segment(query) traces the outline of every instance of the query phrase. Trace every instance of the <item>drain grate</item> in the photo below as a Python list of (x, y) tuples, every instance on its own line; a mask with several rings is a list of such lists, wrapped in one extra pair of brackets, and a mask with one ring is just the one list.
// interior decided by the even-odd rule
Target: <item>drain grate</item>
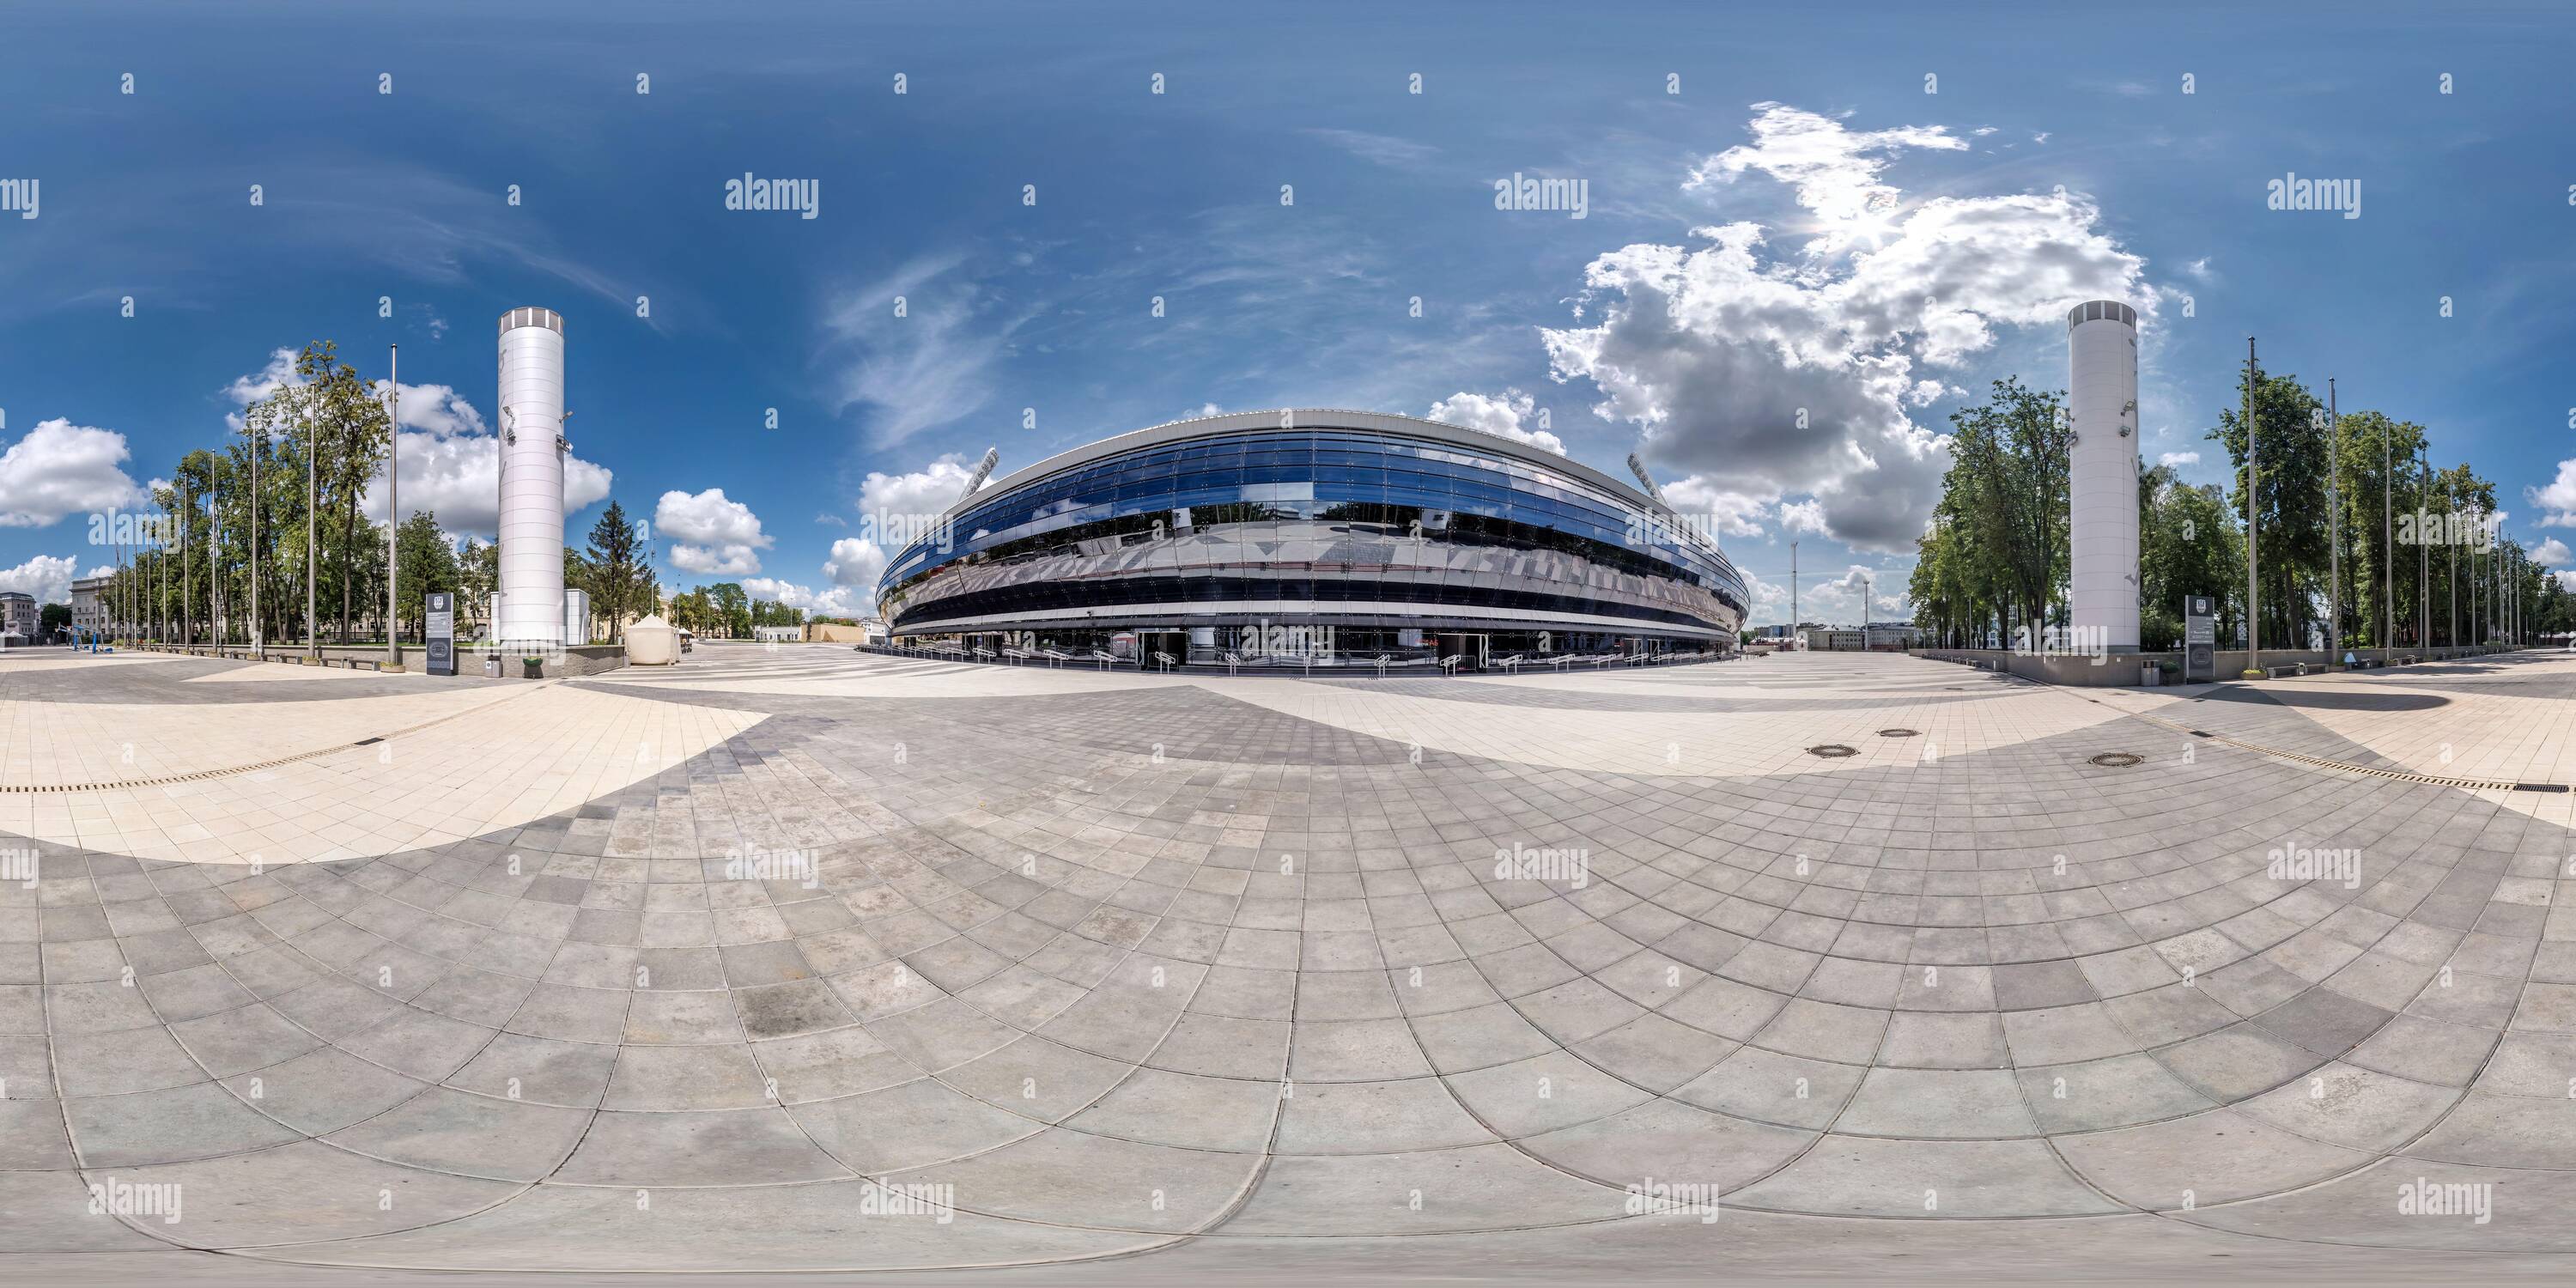
[(2138, 754), (2125, 752), (2106, 752), (2091, 757), (2089, 762), (2095, 766), (2119, 768), (2131, 767), (2142, 763), (2144, 758)]
[(1843, 758), (1858, 754), (1855, 748), (1841, 744), (1822, 744), (1807, 748), (1809, 754), (1822, 758)]
[(2571, 789), (2565, 784), (2516, 782), (2423, 774), (2381, 766), (2357, 764), (2270, 747), (2187, 727), (2149, 714), (2132, 712), (2132, 718), (2189, 735), (2255, 753), (2327, 770), (2371, 776), (2403, 782), (2478, 790), (2533, 792), (2566, 792)]
[(1879, 736), (1885, 738), (1908, 738), (1918, 736), (1919, 731), (1907, 728), (1890, 728), (1877, 731)]

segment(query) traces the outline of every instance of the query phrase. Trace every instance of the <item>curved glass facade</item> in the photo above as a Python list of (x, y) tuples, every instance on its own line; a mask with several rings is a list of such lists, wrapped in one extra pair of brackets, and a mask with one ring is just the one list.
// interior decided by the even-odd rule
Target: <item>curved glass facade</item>
[(879, 607), (896, 636), (1003, 634), (1027, 644), (1096, 647), (1120, 633), (1189, 633), (1193, 656), (1277, 654), (1282, 629), (1298, 650), (1339, 653), (1433, 649), (1440, 634), (1472, 632), (1512, 652), (1659, 651), (1731, 646), (1747, 605), (1745, 582), (1711, 540), (1686, 530), (1635, 492), (1577, 465), (1487, 435), (1393, 417), (1350, 415), (1351, 424), (1282, 429), (1245, 415), (1169, 426), (1096, 445), (981, 492), (948, 514), (942, 531), (903, 548), (879, 583)]

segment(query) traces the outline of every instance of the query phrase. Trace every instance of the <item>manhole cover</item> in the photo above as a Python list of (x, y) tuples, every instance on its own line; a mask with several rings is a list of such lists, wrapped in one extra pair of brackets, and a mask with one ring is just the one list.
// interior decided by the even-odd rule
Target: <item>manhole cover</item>
[(1823, 744), (1807, 748), (1809, 754), (1823, 758), (1842, 758), (1857, 755), (1856, 748), (1840, 744)]
[(1878, 736), (1885, 738), (1906, 738), (1918, 736), (1918, 731), (1905, 728), (1891, 728), (1878, 731)]
[(2107, 752), (2090, 757), (2090, 764), (2103, 767), (2130, 767), (2142, 763), (2143, 757), (2134, 753), (2120, 752)]

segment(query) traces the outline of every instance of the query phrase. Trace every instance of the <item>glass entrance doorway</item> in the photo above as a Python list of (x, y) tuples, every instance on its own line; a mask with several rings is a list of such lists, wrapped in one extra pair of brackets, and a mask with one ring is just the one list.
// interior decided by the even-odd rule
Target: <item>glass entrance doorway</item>
[(1436, 636), (1438, 655), (1443, 660), (1454, 656), (1459, 658), (1456, 669), (1462, 671), (1480, 671), (1486, 668), (1489, 655), (1489, 636), (1485, 634), (1457, 634), (1443, 633)]

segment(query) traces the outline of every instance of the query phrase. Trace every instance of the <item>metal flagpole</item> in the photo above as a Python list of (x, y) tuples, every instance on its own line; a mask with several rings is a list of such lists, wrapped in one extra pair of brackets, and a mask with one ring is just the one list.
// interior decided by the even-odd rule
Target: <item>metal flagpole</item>
[(318, 424), (311, 419), (308, 409), (307, 425), (308, 491), (307, 515), (308, 519), (307, 544), (303, 553), (307, 584), (306, 610), (307, 656), (310, 661), (319, 663), (318, 620), (316, 613), (316, 587), (318, 543)]
[(403, 666), (398, 625), (398, 540), (399, 514), (396, 488), (399, 427), (398, 345), (392, 345), (389, 358), (388, 523), (387, 544), (388, 572), (386, 628), (388, 639), (385, 669), (399, 672)]
[(2383, 667), (2393, 658), (2393, 470), (2391, 461), (2393, 426), (2383, 418), (2380, 427), (2383, 439), (2384, 526), (2384, 545), (2383, 564), (2386, 586), (2383, 596), (2384, 628), (2382, 638)]
[(2339, 528), (2340, 506), (2340, 423), (2336, 400), (2334, 379), (2329, 379), (2329, 424), (2331, 461), (2329, 523), (2330, 527), (2329, 626), (2327, 667), (2331, 670), (2342, 650), (2340, 603), (2340, 547)]
[(263, 416), (251, 441), (250, 554), (250, 619), (248, 624), (247, 639), (254, 660), (264, 659), (260, 625), (260, 572), (259, 549), (260, 531), (259, 516), (260, 494), (259, 471), (261, 448), (266, 437), (266, 424)]
[(2243, 678), (2260, 678), (2259, 647), (2259, 590), (2256, 572), (2258, 564), (2258, 452), (2254, 411), (2255, 339), (2249, 336), (2246, 376), (2245, 413), (2247, 439), (2246, 470), (2246, 498), (2248, 574), (2247, 629), (2248, 659)]

